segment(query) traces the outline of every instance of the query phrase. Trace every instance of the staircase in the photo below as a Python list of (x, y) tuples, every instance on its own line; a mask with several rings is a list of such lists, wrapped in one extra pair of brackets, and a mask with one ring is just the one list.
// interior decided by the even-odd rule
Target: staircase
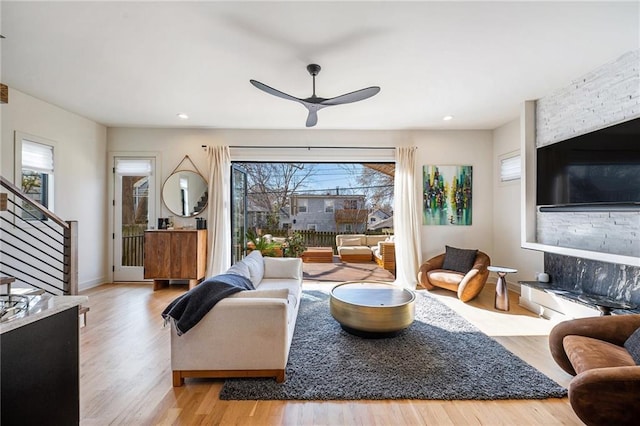
[[(0, 261), (0, 294), (30, 296), (42, 294), (61, 295), (78, 295), (78, 253), (77, 249), (78, 231), (78, 221), (64, 221), (40, 204), (29, 197), (4, 177), (0, 176)], [(81, 315), (86, 319), (87, 308), (81, 307)], [(6, 286), (6, 294), (2, 288)]]

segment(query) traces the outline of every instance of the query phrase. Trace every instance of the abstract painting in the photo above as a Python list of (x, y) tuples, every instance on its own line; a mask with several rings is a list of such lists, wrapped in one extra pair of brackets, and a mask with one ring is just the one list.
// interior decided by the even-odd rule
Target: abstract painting
[(448, 165), (424, 165), (423, 170), (423, 225), (472, 225), (472, 166)]

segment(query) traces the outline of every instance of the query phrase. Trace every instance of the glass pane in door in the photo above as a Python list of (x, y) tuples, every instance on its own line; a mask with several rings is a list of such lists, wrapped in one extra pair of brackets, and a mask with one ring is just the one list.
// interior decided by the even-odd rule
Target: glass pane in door
[(121, 224), (122, 238), (121, 266), (143, 266), (144, 252), (144, 231), (147, 229), (149, 217), (148, 205), (149, 187), (149, 176), (122, 176), (122, 209), (121, 214), (122, 220)]

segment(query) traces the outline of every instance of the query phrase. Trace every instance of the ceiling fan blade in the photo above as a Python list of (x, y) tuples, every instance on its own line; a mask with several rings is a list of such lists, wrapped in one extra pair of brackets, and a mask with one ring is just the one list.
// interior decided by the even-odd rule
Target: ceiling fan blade
[(267, 93), (284, 99), (291, 100), (298, 102), (302, 102), (302, 100), (293, 96), (287, 94), (271, 87), (255, 80), (250, 79), (250, 83), (257, 88)]
[(314, 109), (309, 109), (309, 112), (308, 117), (306, 123), (306, 127), (312, 127), (316, 125), (318, 120), (317, 113), (318, 112)]
[(356, 102), (369, 98), (375, 95), (380, 91), (380, 87), (376, 86), (372, 86), (364, 89), (362, 89), (322, 101), (320, 104), (326, 106), (333, 105), (337, 105)]

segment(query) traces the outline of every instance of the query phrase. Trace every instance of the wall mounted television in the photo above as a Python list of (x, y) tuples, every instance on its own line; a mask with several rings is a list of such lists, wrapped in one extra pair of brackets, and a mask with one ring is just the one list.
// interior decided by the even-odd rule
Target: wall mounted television
[(536, 153), (537, 175), (537, 204), (541, 211), (568, 208), (612, 210), (640, 209), (640, 117), (632, 120), (539, 148)]

